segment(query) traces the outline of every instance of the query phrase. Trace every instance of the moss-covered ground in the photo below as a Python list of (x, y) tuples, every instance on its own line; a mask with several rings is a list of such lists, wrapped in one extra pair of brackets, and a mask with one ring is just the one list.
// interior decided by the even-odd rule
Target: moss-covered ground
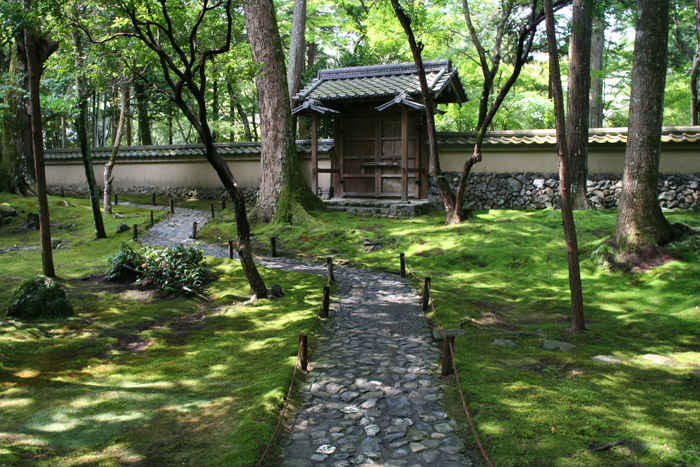
[[(269, 253), (269, 236), (277, 236), (278, 252), (314, 260), (333, 253), (337, 262), (362, 267), (399, 271), (399, 252), (405, 252), (409, 267), (421, 277), (430, 276), (439, 318), (445, 328), (462, 328), (467, 334), (456, 339), (456, 351), (459, 373), (479, 434), (489, 454), (497, 466), (700, 466), (700, 377), (691, 372), (700, 367), (700, 264), (698, 244), (670, 248), (676, 260), (638, 274), (610, 271), (599, 258), (615, 228), (616, 211), (577, 212), (587, 332), (576, 334), (569, 331), (569, 288), (560, 212), (551, 210), (535, 211), (477, 211), (475, 218), (461, 225), (444, 226), (441, 212), (409, 220), (366, 219), (339, 213), (317, 213), (306, 226), (256, 226), (252, 243), (260, 255)], [(206, 226), (199, 237), (214, 243), (225, 242), (234, 236), (230, 215), (225, 213)], [(667, 218), (700, 228), (700, 212), (666, 212)], [(542, 349), (545, 334), (548, 338), (573, 343), (577, 347), (568, 353)], [(450, 413), (464, 422), (453, 378), (447, 400)], [(617, 366), (592, 361), (595, 355), (611, 355), (623, 361)], [(495, 339), (511, 339), (518, 345), (510, 349), (492, 344)], [(670, 358), (660, 364), (643, 356), (651, 354)], [(470, 431), (463, 430), (464, 438), (475, 447)], [(615, 442), (612, 448), (586, 452)]]
[[(103, 279), (109, 258), (132, 233), (114, 234), (118, 223), (149, 225), (148, 211), (120, 205), (114, 207), (116, 217), (105, 217), (108, 240), (94, 240), (89, 203), (84, 199), (50, 197), (53, 236), (63, 239), (63, 246), (53, 252), (58, 279), (65, 285), (76, 315), (66, 320), (27, 322), (4, 319), (4, 309), (14, 288), (25, 278), (41, 272), (38, 232), (24, 229), (27, 211), (37, 212), (35, 199), (0, 194), (0, 203), (16, 207), (20, 215), (0, 230), (0, 465), (56, 466), (61, 465), (202, 465), (253, 466), (271, 436), (290, 380), (297, 350), (297, 334), (307, 331), (318, 309), (324, 279), (306, 275), (262, 270), (269, 284), (280, 283), (288, 293), (280, 300), (260, 300), (256, 305), (246, 304), (250, 291), (238, 262), (209, 258), (216, 279), (205, 288), (204, 298), (163, 298), (132, 284), (107, 283)], [(156, 220), (167, 214), (156, 210)]]

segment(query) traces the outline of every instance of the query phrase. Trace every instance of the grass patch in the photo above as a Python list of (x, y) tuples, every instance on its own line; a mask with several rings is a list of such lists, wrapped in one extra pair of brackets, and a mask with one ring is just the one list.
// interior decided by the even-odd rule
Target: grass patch
[[(399, 271), (399, 252), (405, 252), (409, 267), (422, 276), (432, 276), (433, 293), (443, 326), (455, 328), (461, 324), (467, 335), (455, 341), (461, 383), (466, 389), (477, 427), (490, 455), (498, 466), (617, 466), (638, 465), (651, 466), (700, 465), (700, 378), (690, 372), (700, 368), (700, 262), (696, 243), (684, 243), (669, 249), (679, 259), (639, 274), (612, 272), (600, 261), (600, 249), (615, 230), (616, 211), (575, 212), (579, 238), (587, 333), (570, 334), (570, 309), (566, 254), (559, 211), (477, 211), (475, 219), (458, 226), (443, 226), (443, 213), (405, 220), (367, 219), (341, 213), (314, 213), (314, 222), (305, 226), (255, 226), (254, 246), (259, 254), (267, 254), (268, 236), (277, 236), (278, 251), (310, 259), (336, 254), (336, 261), (360, 267)], [(235, 231), (229, 215), (207, 224), (198, 237), (216, 243), (232, 239)], [(549, 338), (570, 342), (578, 347), (566, 354), (542, 349), (543, 338), (533, 335), (540, 330)], [(681, 221), (700, 228), (700, 212), (666, 212), (670, 222)], [(463, 420), (455, 389), (446, 396), (449, 412)], [(623, 364), (611, 366), (591, 360), (595, 355), (612, 355), (621, 359)], [(516, 340), (517, 348), (509, 349), (491, 344), (496, 337)], [(585, 453), (588, 449), (621, 440), (625, 442), (601, 452)], [(649, 353), (671, 358), (663, 365), (643, 357)], [(471, 442), (470, 433), (463, 431), (466, 441)]]
[[(118, 218), (104, 218), (110, 239), (94, 241), (88, 201), (80, 199), (49, 197), (53, 224), (69, 222), (75, 226), (53, 233), (64, 240), (66, 247), (55, 251), (56, 270), (75, 309), (75, 316), (65, 320), (27, 323), (4, 319), (0, 321), (0, 465), (167, 465), (179, 464), (253, 466), (270, 438), (290, 380), (297, 349), (297, 334), (307, 331), (320, 304), (323, 279), (308, 275), (262, 270), (267, 283), (281, 283), (288, 294), (278, 300), (261, 300), (255, 305), (245, 305), (250, 290), (238, 262), (212, 258), (207, 259), (217, 278), (202, 291), (211, 301), (192, 298), (163, 298), (130, 284), (107, 283), (103, 279), (108, 259), (131, 234), (114, 235), (117, 223), (150, 223), (147, 211), (120, 205), (114, 207)], [(4, 308), (20, 277), (29, 277), (41, 270), (39, 249), (1, 252), (3, 271), (0, 305)], [(0, 201), (24, 211), (9, 225), (0, 227), (0, 248), (38, 247), (38, 233), (21, 227), (27, 211), (36, 212), (35, 200), (0, 194)], [(168, 214), (156, 211), (157, 218)]]

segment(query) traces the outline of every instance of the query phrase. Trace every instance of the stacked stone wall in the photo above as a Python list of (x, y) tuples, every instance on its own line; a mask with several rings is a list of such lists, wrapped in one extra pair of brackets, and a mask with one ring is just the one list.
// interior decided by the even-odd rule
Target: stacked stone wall
[[(155, 192), (157, 196), (162, 197), (189, 199), (230, 199), (230, 195), (222, 188), (192, 187), (160, 187), (135, 186), (131, 187), (117, 187), (114, 192), (118, 194), (124, 193), (146, 195), (151, 195)], [(66, 195), (76, 194), (77, 195), (87, 195), (87, 185), (69, 185), (59, 186), (57, 185), (49, 187), (49, 193), (55, 195), (60, 195), (62, 188)], [(258, 189), (249, 187), (241, 187), (246, 202), (254, 202), (257, 197)]]
[[(469, 175), (465, 200), (465, 205), (475, 210), (490, 209), (532, 209), (559, 208), (559, 174), (521, 173), (478, 173)], [(693, 174), (677, 174), (660, 176), (658, 183), (660, 204), (662, 208), (691, 210), (700, 208), (700, 173)], [(587, 193), (592, 206), (599, 209), (615, 208), (618, 204), (622, 187), (621, 176), (609, 174), (590, 175), (587, 185)], [(429, 200), (439, 209), (442, 205), (437, 188), (431, 179)], [(446, 172), (445, 177), (455, 193), (460, 174), (456, 172)]]

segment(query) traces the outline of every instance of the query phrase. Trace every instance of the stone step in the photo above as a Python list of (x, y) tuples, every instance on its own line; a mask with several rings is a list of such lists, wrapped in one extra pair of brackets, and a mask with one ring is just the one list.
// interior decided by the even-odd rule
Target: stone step
[(433, 210), (433, 206), (426, 200), (399, 201), (395, 200), (355, 199), (333, 199), (324, 201), (329, 210), (336, 212), (347, 212), (362, 217), (393, 218), (408, 218), (423, 214)]

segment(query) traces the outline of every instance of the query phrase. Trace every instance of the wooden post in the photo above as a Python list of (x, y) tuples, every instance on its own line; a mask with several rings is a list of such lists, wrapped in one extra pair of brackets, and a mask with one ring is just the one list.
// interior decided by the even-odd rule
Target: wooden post
[(61, 197), (65, 197), (65, 192), (64, 188), (62, 188), (60, 189)]
[(271, 251), (271, 256), (273, 257), (277, 257), (276, 242), (276, 237), (270, 237)]
[(454, 369), (452, 363), (452, 350), (454, 346), (455, 336), (445, 335), (442, 347), (442, 365), (441, 376), (447, 376), (453, 373)]
[(154, 193), (156, 192), (152, 193), (152, 204), (155, 205), (157, 204), (156, 199), (156, 193)]
[(172, 198), (168, 200), (170, 201), (169, 202), (170, 212), (172, 213), (176, 212), (174, 210), (174, 202)]
[(300, 369), (303, 371), (308, 371), (308, 343), (307, 334), (299, 334), (299, 359)]
[(191, 239), (196, 239), (197, 231), (197, 222), (193, 222), (192, 233)]
[(330, 294), (330, 286), (326, 285), (323, 290), (323, 294), (322, 305), (320, 315), (321, 318), (328, 318), (329, 314)]
[(405, 253), (400, 253), (400, 277), (405, 279), (406, 275)]
[(314, 194), (318, 194), (318, 148), (317, 119), (317, 115), (314, 111), (311, 116), (311, 163), (312, 169), (311, 188)]
[(118, 194), (115, 193), (114, 196), (114, 204), (117, 205), (118, 205)]
[(234, 255), (234, 250), (233, 241), (229, 239), (228, 243), (229, 259), (233, 259)]
[(402, 106), (401, 133), (401, 200), (406, 202), (408, 194), (408, 180), (407, 176), (408, 164), (408, 115), (406, 106)]
[(426, 277), (424, 281), (424, 287), (422, 305), (422, 309), (423, 311), (427, 311), (430, 307), (430, 283), (431, 281), (430, 277)]
[(134, 224), (133, 227), (133, 239), (134, 241), (138, 241), (138, 228), (137, 224)]
[(328, 195), (328, 199), (330, 199), (334, 198), (334, 188), (331, 184), (331, 186), (329, 186)]
[(153, 227), (154, 225), (154, 211), (151, 210), (150, 213), (150, 226)]
[(226, 209), (226, 201), (227, 200), (223, 199), (221, 201), (221, 209), (224, 210)]
[(328, 283), (335, 282), (335, 280), (333, 266), (332, 257), (326, 257), (328, 272)]
[(215, 218), (215, 210), (213, 202), (210, 206), (210, 212), (211, 218)]

